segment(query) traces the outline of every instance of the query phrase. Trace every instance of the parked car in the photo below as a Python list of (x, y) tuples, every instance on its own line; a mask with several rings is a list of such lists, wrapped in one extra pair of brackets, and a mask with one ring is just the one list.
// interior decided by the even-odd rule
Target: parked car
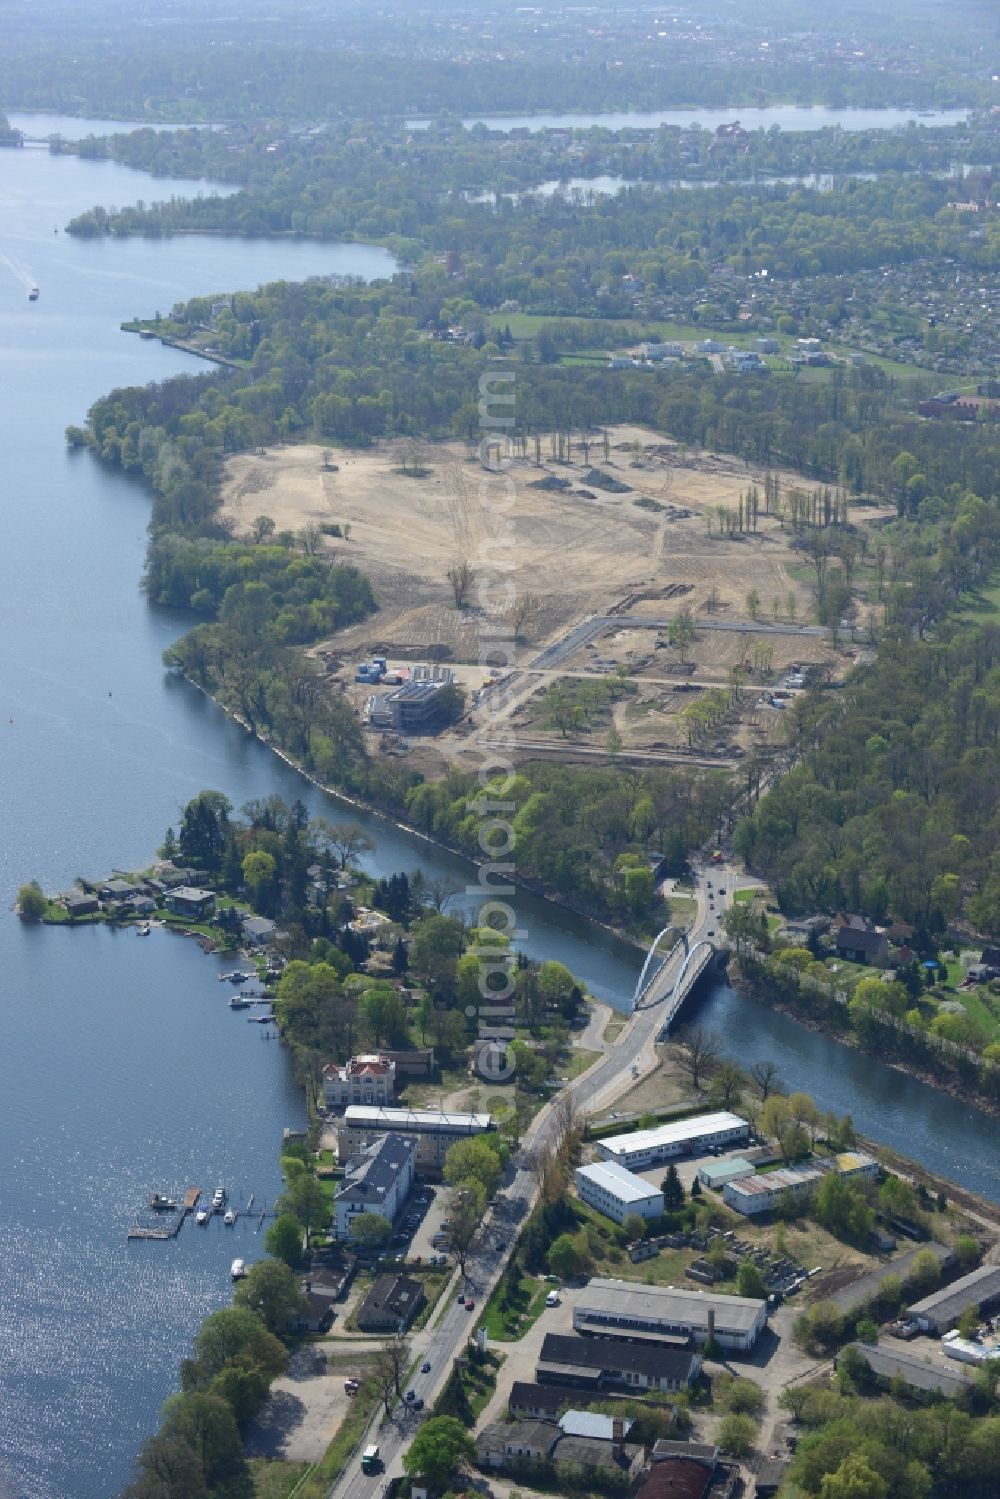
[(430, 1362), (424, 1361), (420, 1367), (420, 1372), (425, 1373), (430, 1372), (431, 1368)]

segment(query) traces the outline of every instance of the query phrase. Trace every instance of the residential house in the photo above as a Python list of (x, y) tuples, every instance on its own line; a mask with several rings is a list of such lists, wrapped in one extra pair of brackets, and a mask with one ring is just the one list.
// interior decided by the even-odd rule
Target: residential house
[(377, 1277), (372, 1288), (358, 1309), (356, 1316), (358, 1328), (364, 1332), (395, 1331), (408, 1328), (426, 1300), (423, 1286), (420, 1281), (401, 1273), (395, 1274), (389, 1273)]
[(181, 886), (169, 891), (165, 898), (165, 904), (168, 909), (178, 915), (197, 921), (213, 915), (216, 907), (216, 897), (214, 892), (191, 886)]
[(838, 958), (861, 964), (866, 964), (879, 968), (888, 967), (890, 962), (887, 942), (884, 934), (873, 929), (858, 927), (851, 925), (842, 925), (838, 930), (836, 936), (836, 951)]
[(351, 1239), (355, 1220), (366, 1214), (374, 1214), (394, 1223), (412, 1187), (416, 1157), (416, 1140), (389, 1133), (372, 1145), (363, 1156), (348, 1163), (345, 1182), (334, 1197), (334, 1235), (340, 1241)]
[(331, 1298), (317, 1293), (311, 1289), (310, 1281), (302, 1281), (301, 1290), (305, 1305), (302, 1310), (289, 1319), (288, 1327), (292, 1332), (319, 1334), (326, 1332), (334, 1320), (334, 1311)]
[(324, 1101), (327, 1108), (344, 1107), (353, 1104), (374, 1104), (383, 1106), (393, 1101), (396, 1065), (390, 1058), (381, 1054), (362, 1054), (351, 1058), (344, 1066), (331, 1062), (323, 1068)]
[(277, 927), (275, 922), (267, 918), (253, 915), (243, 915), (241, 919), (242, 937), (249, 947), (264, 947), (273, 943), (277, 936)]
[(114, 878), (106, 881), (99, 887), (99, 893), (102, 900), (111, 904), (119, 904), (129, 900), (139, 893), (137, 885), (129, 881)]
[(68, 893), (61, 897), (61, 901), (71, 919), (95, 913), (99, 910), (99, 903), (96, 896), (82, 891), (67, 892)]

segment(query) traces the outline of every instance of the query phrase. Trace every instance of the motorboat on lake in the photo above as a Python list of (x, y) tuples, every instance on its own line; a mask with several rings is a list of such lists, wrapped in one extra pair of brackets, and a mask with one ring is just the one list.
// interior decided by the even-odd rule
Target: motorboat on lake
[(220, 1186), (215, 1189), (212, 1201), (212, 1210), (220, 1210), (224, 1207), (226, 1200), (226, 1192), (225, 1188)]
[(40, 294), (38, 286), (34, 284), (29, 291), (28, 300), (33, 302), (38, 300)]
[(224, 1222), (227, 1226), (231, 1226), (235, 1224), (237, 1215), (233, 1208), (229, 1208), (224, 1215)]
[(231, 1278), (235, 1281), (246, 1277), (247, 1271), (244, 1259), (237, 1258), (232, 1261), (230, 1272)]
[(203, 1226), (207, 1224), (210, 1216), (209, 1211), (204, 1208), (197, 1210), (195, 1221), (199, 1226)]

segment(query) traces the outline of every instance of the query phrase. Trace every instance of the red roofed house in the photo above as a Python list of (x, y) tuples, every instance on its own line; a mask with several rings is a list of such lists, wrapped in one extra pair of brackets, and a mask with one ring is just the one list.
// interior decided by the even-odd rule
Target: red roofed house
[(353, 1057), (343, 1066), (331, 1062), (323, 1068), (324, 1101), (328, 1108), (356, 1105), (385, 1106), (393, 1102), (396, 1065), (390, 1058), (379, 1054), (367, 1054)]

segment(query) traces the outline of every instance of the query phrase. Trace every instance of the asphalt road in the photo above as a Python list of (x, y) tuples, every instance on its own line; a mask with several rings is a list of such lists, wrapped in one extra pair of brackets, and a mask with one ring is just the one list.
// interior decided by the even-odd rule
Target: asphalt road
[[(634, 1084), (633, 1066), (645, 1073), (656, 1065), (654, 1042), (662, 1020), (662, 1001), (670, 991), (683, 961), (683, 952), (673, 957), (657, 974), (645, 1007), (632, 1015), (607, 1053), (536, 1116), (515, 1159), (513, 1172), (502, 1188), (508, 1203), (520, 1201), (522, 1207), (516, 1218), (507, 1210), (499, 1220), (489, 1213), (483, 1235), (468, 1263), (465, 1283), (457, 1276), (443, 1295), (444, 1313), (436, 1309), (429, 1328), (413, 1337), (415, 1363), (430, 1362), (429, 1373), (413, 1372), (407, 1387), (426, 1402), (422, 1413), (401, 1406), (387, 1422), (365, 1439), (378, 1442), (384, 1472), (374, 1476), (361, 1475), (359, 1453), (328, 1492), (328, 1499), (378, 1499), (390, 1478), (403, 1474), (402, 1455), (431, 1406), (477, 1322), (481, 1308), (499, 1278), (516, 1242), (519, 1225), (534, 1203), (536, 1185), (533, 1175), (518, 1163), (528, 1153), (552, 1146), (561, 1122), (560, 1101), (570, 1094), (579, 1113), (590, 1114), (604, 1110)], [(718, 928), (723, 907), (731, 901), (736, 872), (724, 867), (699, 871), (695, 893), (696, 913), (688, 931), (690, 946)], [(468, 1312), (457, 1298), (460, 1287), (475, 1299), (475, 1309)], [(706, 881), (712, 880), (715, 910), (710, 910)], [(505, 1245), (503, 1251), (494, 1248), (498, 1232)]]

